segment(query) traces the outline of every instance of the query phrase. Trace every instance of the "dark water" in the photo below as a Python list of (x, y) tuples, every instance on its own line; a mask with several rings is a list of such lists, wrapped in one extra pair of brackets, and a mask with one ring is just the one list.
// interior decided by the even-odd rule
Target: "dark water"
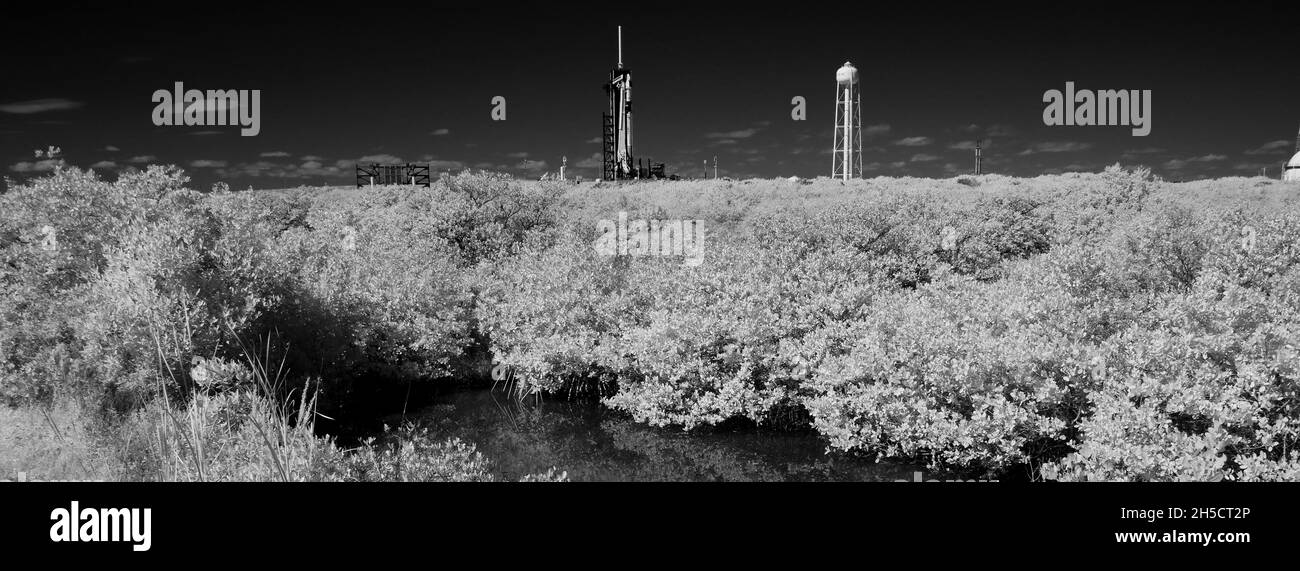
[(951, 478), (955, 476), (925, 471), (921, 466), (892, 463), (878, 463), (866, 458), (826, 454), (826, 444), (813, 432), (766, 431), (753, 428), (685, 432), (679, 429), (661, 429), (638, 424), (622, 414), (592, 402), (529, 399), (522, 402), (505, 393), (478, 389), (447, 392), (434, 396), (434, 404), (407, 415), (405, 420), (436, 428), (440, 433), (474, 443), (491, 463), (498, 478), (513, 481), (528, 473), (543, 473), (553, 467), (575, 481), (889, 481), (914, 478), (914, 472), (922, 472), (925, 480)]

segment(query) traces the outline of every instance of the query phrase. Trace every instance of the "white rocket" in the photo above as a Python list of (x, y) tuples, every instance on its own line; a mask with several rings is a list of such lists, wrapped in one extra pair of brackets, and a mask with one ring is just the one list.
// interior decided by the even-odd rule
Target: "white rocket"
[(631, 176), (634, 170), (632, 163), (633, 134), (632, 125), (631, 71), (624, 69), (621, 35), (621, 26), (618, 26), (618, 62), (616, 70), (612, 73), (611, 82), (612, 93), (611, 111), (615, 117), (616, 137), (616, 158), (618, 167), (624, 175)]

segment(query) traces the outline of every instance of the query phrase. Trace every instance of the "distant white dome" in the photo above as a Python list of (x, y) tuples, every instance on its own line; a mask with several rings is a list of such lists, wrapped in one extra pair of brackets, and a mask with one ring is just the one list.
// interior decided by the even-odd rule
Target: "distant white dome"
[(842, 67), (837, 70), (836, 75), (836, 80), (839, 85), (844, 85), (857, 84), (859, 80), (858, 70), (850, 62), (846, 61)]
[(1290, 182), (1300, 182), (1300, 152), (1298, 152), (1287, 163), (1283, 172), (1283, 180)]

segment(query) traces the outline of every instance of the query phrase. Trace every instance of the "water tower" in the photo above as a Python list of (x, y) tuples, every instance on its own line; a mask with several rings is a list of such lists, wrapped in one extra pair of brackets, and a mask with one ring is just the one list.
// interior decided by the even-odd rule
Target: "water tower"
[(862, 177), (860, 88), (858, 70), (848, 61), (836, 72), (837, 91), (836, 116), (833, 155), (833, 170), (832, 177), (844, 180)]
[(1298, 132), (1295, 154), (1283, 167), (1282, 180), (1290, 182), (1300, 182), (1300, 132)]

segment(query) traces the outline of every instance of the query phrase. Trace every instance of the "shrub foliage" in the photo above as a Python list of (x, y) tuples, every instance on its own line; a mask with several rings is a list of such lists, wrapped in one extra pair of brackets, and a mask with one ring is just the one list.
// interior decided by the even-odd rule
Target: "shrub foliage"
[[(1300, 476), (1300, 208), (1282, 183), (1268, 189), (1165, 183), (1145, 170), (1112, 167), (1099, 174), (1013, 179), (822, 181), (664, 182), (598, 188), (518, 181), (492, 173), (465, 173), (426, 188), (390, 187), (360, 191), (194, 192), (179, 169), (156, 167), (109, 182), (77, 169), (61, 169), (0, 196), (0, 391), (9, 406), (30, 406), (75, 397), (124, 424), (181, 410), (216, 440), (182, 445), (179, 432), (138, 458), (168, 458), (167, 450), (210, 450), (203, 463), (171, 463), (175, 479), (491, 479), (471, 446), (406, 428), (390, 442), (344, 458), (310, 434), (284, 433), (272, 456), (304, 458), (294, 469), (279, 467), (240, 442), (254, 438), (245, 419), (309, 424), (308, 419), (274, 412), (305, 397), (284, 388), (317, 377), (321, 404), (341, 403), (364, 382), (443, 380), (471, 374), (465, 356), (486, 346), (521, 393), (592, 394), (643, 423), (689, 429), (741, 420), (762, 425), (812, 427), (838, 452), (923, 460), (935, 466), (1001, 470), (1027, 466), (1037, 478), (1075, 480), (1292, 480)], [(705, 262), (688, 266), (680, 256), (602, 257), (594, 248), (596, 219), (615, 219), (621, 211), (633, 219), (700, 219), (705, 227)], [(267, 375), (243, 368), (253, 341), (265, 344), (266, 362), (283, 364), (285, 384), (249, 382)]]

